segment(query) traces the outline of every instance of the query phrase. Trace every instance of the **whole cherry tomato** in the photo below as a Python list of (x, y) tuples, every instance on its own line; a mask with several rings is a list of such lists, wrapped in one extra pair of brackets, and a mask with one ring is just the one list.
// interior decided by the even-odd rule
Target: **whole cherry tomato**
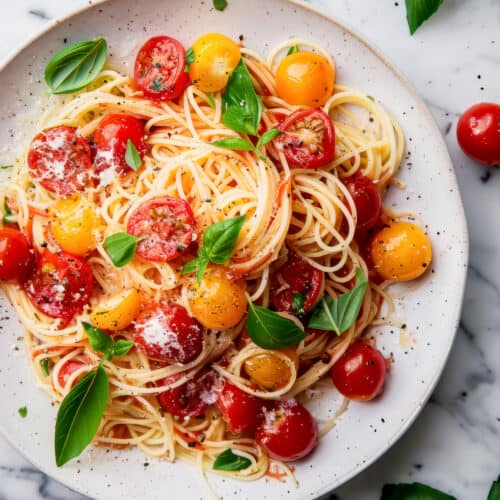
[(377, 223), (380, 216), (382, 205), (382, 200), (379, 192), (374, 183), (364, 176), (359, 176), (347, 178), (344, 182), (353, 199), (356, 208), (357, 216), (357, 223), (356, 230), (359, 232), (365, 232), (374, 227)]
[(0, 231), (0, 280), (16, 280), (22, 284), (27, 279), (34, 263), (34, 257), (32, 253), (30, 245), (24, 234), (17, 230), (9, 228), (2, 228)]

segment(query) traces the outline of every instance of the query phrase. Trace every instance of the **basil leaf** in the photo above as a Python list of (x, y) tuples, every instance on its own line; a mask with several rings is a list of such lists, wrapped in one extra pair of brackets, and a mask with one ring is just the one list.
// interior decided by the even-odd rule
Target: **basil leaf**
[(306, 337), (306, 333), (302, 330), (292, 321), (283, 317), (267, 308), (255, 305), (249, 301), (249, 306), (246, 324), (246, 328), (249, 335), (255, 344), (265, 349), (283, 349), (297, 345), (302, 339)]
[(40, 361), (40, 363), (41, 367), (46, 376), (49, 376), (50, 374), (49, 362), (49, 358), (45, 358)]
[(388, 484), (384, 485), (380, 499), (381, 500), (457, 500), (456, 497), (449, 495), (421, 483), (413, 483), (411, 484)]
[(82, 322), (82, 325), (87, 335), (89, 342), (90, 346), (94, 351), (102, 353), (106, 355), (110, 352), (113, 342), (111, 337), (103, 331), (101, 329), (97, 328), (86, 322)]
[(200, 262), (196, 275), (197, 281), (201, 286), (203, 275), (209, 262), (207, 259), (201, 259)]
[(132, 170), (137, 171), (141, 167), (142, 163), (142, 159), (139, 154), (133, 142), (129, 138), (127, 142), (125, 157), (125, 160), (127, 164)]
[(9, 206), (8, 205), (6, 200), (4, 200), (4, 209), (2, 219), (2, 223), (5, 224), (12, 224), (17, 222), (17, 215), (13, 213)]
[(202, 255), (206, 255), (209, 261), (218, 264), (223, 264), (229, 260), (234, 250), (240, 232), (245, 221), (245, 215), (221, 221), (211, 225), (204, 231), (202, 247), (201, 249)]
[(104, 246), (107, 253), (113, 263), (116, 267), (122, 267), (131, 261), (135, 254), (138, 242), (141, 240), (139, 238), (124, 232), (119, 232), (107, 237), (104, 242)]
[(14, 165), (0, 165), (0, 169), (3, 170), (14, 168)]
[(216, 108), (216, 106), (214, 97), (212, 93), (205, 93), (205, 95), (210, 106), (214, 109)]
[(59, 52), (51, 59), (46, 68), (44, 74), (46, 83), (54, 94), (67, 94), (75, 92), (85, 87), (98, 77), (106, 61), (107, 53), (107, 43), (102, 37), (91, 41), (86, 41), (73, 44), (65, 48)]
[(26, 418), (28, 411), (26, 406), (22, 406), (24, 407), (20, 407), (18, 410), (19, 415), (23, 418)]
[(194, 52), (191, 46), (186, 52), (186, 64), (184, 70), (184, 72), (189, 73), (190, 70), (190, 66), (195, 60)]
[(228, 139), (223, 139), (212, 142), (211, 144), (217, 147), (235, 150), (248, 151), (254, 151), (255, 149), (254, 145), (248, 140), (243, 138), (226, 138)]
[(315, 308), (312, 313), (308, 326), (313, 328), (330, 331), (333, 330), (339, 335), (345, 332), (356, 320), (358, 316), (368, 284), (368, 280), (359, 267), (356, 272), (356, 283), (354, 288), (348, 292), (334, 299), (329, 296), (325, 296)]
[(227, 86), (223, 96), (223, 107), (222, 122), (229, 128), (237, 132), (257, 136), (263, 109), (262, 102), (259, 96), (256, 94), (251, 77), (242, 58), (239, 63), (229, 78)]
[(86, 374), (74, 387), (63, 400), (58, 411), (55, 430), (55, 453), (57, 466), (61, 466), (81, 453), (92, 440), (98, 429), (108, 400), (109, 394), (108, 376), (104, 368), (100, 364), (96, 369)]
[(249, 467), (252, 462), (247, 458), (240, 455), (234, 454), (230, 448), (224, 451), (217, 456), (213, 464), (213, 469), (218, 470), (235, 471), (245, 469)]
[(213, 4), (215, 9), (220, 11), (224, 11), (227, 6), (227, 0), (213, 0)]
[(498, 478), (492, 485), (488, 495), (487, 500), (500, 500), (500, 475)]
[(186, 263), (183, 267), (181, 273), (183, 275), (191, 273), (196, 271), (200, 265), (202, 259), (199, 257), (196, 258)]
[(299, 52), (299, 48), (298, 45), (294, 45), (290, 47), (287, 53), (287, 55), (291, 55), (296, 53)]
[(111, 356), (123, 356), (127, 354), (131, 349), (134, 345), (134, 342), (125, 340), (124, 339), (120, 339), (112, 345), (111, 352)]
[(375, 100), (373, 96), (369, 95), (366, 96), (366, 97), (373, 102), (375, 102)]
[(421, 26), (422, 23), (428, 19), (439, 9), (443, 2), (443, 0), (406, 0), (407, 20), (411, 35), (413, 35), (417, 29)]
[(264, 133), (259, 139), (257, 143), (256, 148), (258, 148), (261, 146), (265, 145), (273, 140), (279, 135), (283, 133), (284, 132), (280, 130), (275, 128), (272, 128)]
[(303, 294), (299, 293), (294, 293), (292, 297), (292, 309), (297, 316), (301, 316), (305, 313), (304, 306), (305, 301), (306, 303), (306, 298)]

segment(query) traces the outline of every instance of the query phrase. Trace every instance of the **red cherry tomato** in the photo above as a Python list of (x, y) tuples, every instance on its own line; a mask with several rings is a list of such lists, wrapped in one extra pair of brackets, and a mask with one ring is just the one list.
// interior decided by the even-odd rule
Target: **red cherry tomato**
[(287, 159), (292, 165), (304, 168), (314, 168), (324, 166), (333, 160), (335, 152), (335, 134), (333, 122), (328, 115), (319, 109), (304, 109), (293, 112), (277, 127), (284, 132), (275, 139), (274, 143), (277, 148), (283, 150)]
[(310, 453), (316, 445), (318, 440), (317, 424), (308, 410), (294, 400), (276, 401), (273, 408), (265, 412), (255, 434), (256, 441), (264, 448), (271, 458), (284, 461), (293, 461), (302, 458)]
[(185, 308), (175, 303), (161, 302), (163, 303), (152, 305), (142, 311), (135, 321), (134, 343), (150, 358), (175, 363), (188, 363), (200, 355), (203, 345), (203, 329), (197, 321), (189, 316)]
[(90, 170), (92, 166), (91, 151), (88, 141), (79, 134), (76, 128), (65, 126), (60, 126), (45, 130), (36, 135), (31, 143), (27, 159), (30, 172), (33, 178), (47, 190), (63, 196), (69, 195), (75, 192), (84, 190), (89, 178)]
[(237, 434), (241, 434), (247, 431), (253, 431), (257, 424), (258, 415), (262, 409), (263, 405), (263, 401), (256, 397), (248, 394), (226, 381), (218, 396), (217, 403), (223, 417), (227, 424), (230, 431)]
[(146, 152), (146, 147), (144, 129), (144, 122), (134, 117), (122, 114), (111, 114), (103, 118), (94, 133), (94, 143), (96, 150), (96, 155), (94, 161), (95, 170), (97, 174), (104, 172), (111, 168), (113, 172), (117, 172), (122, 174), (132, 171), (126, 162), (125, 157), (129, 139), (134, 145), (142, 159)]
[(162, 197), (149, 200), (140, 205), (132, 214), (127, 225), (127, 232), (135, 236), (145, 238), (138, 244), (137, 254), (148, 260), (165, 262), (174, 259), (186, 250), (193, 240), (194, 220), (192, 209), (186, 201), (173, 197)]
[(175, 39), (167, 36), (159, 36), (150, 39), (142, 46), (137, 55), (135, 63), (134, 79), (139, 88), (143, 91), (145, 96), (152, 99), (165, 100), (171, 100), (180, 96), (190, 82), (189, 77), (189, 73), (185, 72), (186, 62), (186, 55), (185, 50), (181, 44)]
[[(70, 360), (63, 365), (59, 371), (58, 376), (58, 382), (61, 387), (65, 387), (66, 384), (71, 375), (76, 371), (80, 369), (85, 365), (81, 361)], [(76, 384), (77, 380), (73, 383)]]
[[(215, 403), (217, 398), (214, 387), (216, 381), (216, 377), (214, 371), (205, 370), (195, 375), (195, 379), (192, 379), (180, 386), (166, 391), (159, 394), (158, 397), (160, 404), (164, 410), (169, 412), (173, 415), (181, 418), (185, 418), (199, 416), (211, 405)], [(179, 375), (175, 375), (158, 381), (158, 386), (162, 386), (169, 385), (179, 379)]]
[(490, 103), (479, 103), (466, 110), (460, 118), (457, 127), (457, 139), (463, 151), (472, 158), (478, 161), (489, 165), (500, 164), (500, 104)]
[(9, 228), (2, 228), (0, 231), (0, 280), (16, 280), (21, 283), (26, 280), (34, 264), (34, 258), (29, 243), (24, 234), (17, 230)]
[[(323, 286), (324, 276), (323, 272), (313, 267), (294, 252), (289, 252), (288, 261), (280, 268), (276, 272), (272, 279), (271, 303), (276, 310), (286, 312), (297, 314), (299, 312), (293, 308), (293, 302), (294, 294), (300, 294), (304, 296), (305, 300), (303, 304), (303, 312), (306, 313), (311, 310), (319, 298)], [(283, 282), (284, 280), (286, 288), (284, 288)]]
[(83, 309), (83, 305), (88, 304), (93, 288), (94, 282), (91, 269), (83, 258), (62, 251), (55, 253), (45, 250), (38, 258), (36, 271), (26, 282), (24, 286), (29, 298), (35, 307), (48, 316), (55, 318), (61, 318), (69, 322), (75, 314), (80, 313)]
[(380, 216), (382, 205), (382, 200), (379, 192), (375, 185), (371, 180), (364, 176), (360, 175), (355, 177), (348, 178), (344, 182), (353, 199), (356, 208), (357, 216), (357, 223), (356, 230), (360, 232), (365, 232), (374, 227), (377, 223)]
[(339, 360), (333, 366), (331, 370), (331, 374), (333, 382), (337, 389), (346, 397), (353, 400), (366, 401), (373, 399), (381, 392), (383, 387), (387, 368), (385, 360), (381, 353), (376, 349), (360, 341), (358, 341), (351, 345)]

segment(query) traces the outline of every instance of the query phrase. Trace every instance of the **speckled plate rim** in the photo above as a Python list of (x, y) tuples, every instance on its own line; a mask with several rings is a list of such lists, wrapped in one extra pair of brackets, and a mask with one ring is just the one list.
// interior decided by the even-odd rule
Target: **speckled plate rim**
[[(447, 363), (457, 332), (463, 301), (466, 279), (466, 271), (469, 254), (469, 241), (467, 223), (463, 203), (454, 169), (444, 169), (450, 186), (457, 194), (457, 207), (460, 213), (460, 219), (457, 223), (460, 227), (463, 246), (461, 254), (463, 271), (460, 281), (460, 291), (457, 295), (456, 305), (453, 314), (455, 327), (441, 365), (427, 385), (426, 391), (421, 399), (415, 403), (407, 418), (380, 449), (365, 460), (363, 464), (358, 464), (343, 475), (320, 487), (315, 492), (309, 492), (318, 497), (328, 493), (358, 475), (379, 459), (383, 455), (399, 440), (412, 425), (427, 402), (436, 386)], [(453, 166), (446, 144), (434, 119), (424, 102), (404, 75), (393, 63), (389, 61), (373, 43), (367, 41), (354, 30), (318, 9), (299, 0), (285, 0), (290, 4), (309, 11), (325, 19), (354, 38), (380, 60), (384, 65), (400, 82), (415, 101), (432, 132), (441, 143), (449, 161), (449, 165)], [(64, 16), (59, 17), (51, 21), (20, 46), (9, 53), (0, 63), (0, 73), (4, 70), (15, 58), (39, 39), (58, 25), (71, 19), (98, 5), (106, 3), (110, 0), (89, 0), (88, 4)], [(54, 477), (43, 464), (25, 454), (23, 450), (18, 447), (14, 439), (5, 431), (0, 421), (0, 434), (19, 452), (30, 462), (47, 474), (74, 491), (87, 495), (84, 489), (61, 477)]]

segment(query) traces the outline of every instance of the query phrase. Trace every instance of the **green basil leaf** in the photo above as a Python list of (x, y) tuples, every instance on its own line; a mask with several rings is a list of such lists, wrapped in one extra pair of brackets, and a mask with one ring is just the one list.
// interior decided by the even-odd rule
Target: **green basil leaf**
[(201, 259), (199, 265), (196, 275), (197, 281), (201, 286), (203, 275), (209, 262), (209, 260), (205, 259)]
[(275, 128), (272, 128), (264, 133), (259, 139), (256, 146), (258, 148), (261, 146), (265, 145), (273, 140), (279, 135), (283, 133), (284, 132), (280, 130)]
[(211, 225), (204, 231), (201, 251), (203, 256), (205, 254), (209, 261), (218, 264), (226, 263), (230, 258), (234, 250), (240, 232), (245, 221), (245, 215), (221, 221)]
[(239, 63), (229, 78), (227, 86), (223, 96), (223, 107), (222, 122), (229, 128), (238, 132), (258, 136), (258, 129), (262, 116), (263, 106), (260, 97), (256, 94), (251, 77), (243, 59), (241, 59)]
[(2, 170), (6, 170), (9, 169), (14, 168), (14, 165), (0, 165), (0, 169)]
[(46, 376), (48, 376), (50, 375), (50, 371), (49, 364), (50, 363), (49, 358), (45, 358), (40, 361), (40, 363), (41, 367)]
[(134, 342), (125, 340), (124, 339), (120, 339), (112, 345), (111, 351), (111, 355), (114, 356), (123, 356), (127, 354), (131, 349), (134, 345)]
[(223, 139), (212, 142), (211, 144), (217, 147), (235, 150), (246, 151), (254, 151), (255, 149), (254, 145), (248, 140), (243, 138), (226, 138), (228, 139)]
[(359, 267), (356, 272), (356, 283), (354, 288), (334, 299), (329, 296), (325, 296), (315, 308), (312, 313), (308, 326), (313, 328), (330, 331), (333, 330), (339, 335), (345, 332), (356, 320), (358, 316), (368, 284), (368, 280)]
[(111, 337), (103, 331), (101, 329), (97, 328), (86, 322), (82, 322), (82, 325), (87, 335), (89, 342), (90, 347), (96, 352), (100, 352), (106, 355), (110, 352), (113, 342)]
[(125, 157), (125, 160), (127, 164), (132, 170), (137, 171), (141, 167), (142, 163), (142, 159), (139, 154), (133, 142), (129, 138), (127, 142)]
[(220, 11), (224, 11), (227, 6), (227, 0), (213, 0), (213, 4), (215, 9)]
[(299, 48), (298, 45), (294, 45), (290, 47), (287, 53), (287, 55), (291, 55), (296, 53), (299, 52)]
[(366, 96), (366, 97), (373, 102), (375, 102), (375, 100), (373, 96), (369, 95)]
[(185, 264), (184, 265), (181, 272), (182, 275), (188, 274), (196, 271), (200, 265), (201, 259), (202, 258), (198, 257), (190, 261)]
[(421, 26), (422, 23), (428, 19), (439, 9), (443, 2), (443, 0), (406, 0), (407, 19), (410, 32), (413, 35), (417, 29)]
[(419, 483), (414, 483), (410, 484), (388, 484), (384, 485), (380, 499), (381, 500), (457, 500), (456, 497), (447, 494), (423, 484)]
[(109, 396), (108, 376), (104, 368), (100, 365), (95, 369), (88, 373), (78, 382), (61, 403), (57, 416), (55, 432), (55, 454), (57, 466), (61, 466), (81, 453), (93, 439), (99, 427)]
[(54, 94), (67, 94), (75, 92), (85, 87), (98, 77), (106, 61), (107, 53), (107, 43), (102, 37), (91, 41), (86, 41), (73, 44), (65, 48), (59, 52), (51, 59), (46, 68), (44, 74), (46, 83)]
[(216, 108), (215, 100), (214, 97), (212, 93), (205, 93), (206, 98), (210, 106), (214, 109)]
[(191, 46), (186, 52), (186, 64), (184, 70), (184, 72), (189, 73), (190, 70), (190, 66), (195, 60), (194, 52)]
[(119, 232), (107, 237), (104, 242), (104, 246), (107, 253), (113, 263), (116, 267), (122, 267), (131, 261), (135, 254), (138, 242), (141, 240), (139, 238), (124, 232)]
[(8, 205), (6, 200), (4, 200), (4, 209), (2, 219), (2, 223), (5, 224), (12, 224), (17, 222), (17, 215), (13, 213), (9, 206)]
[(23, 418), (26, 418), (28, 411), (27, 407), (25, 406), (21, 407), (18, 410), (19, 415)]
[(493, 482), (487, 498), (487, 500), (500, 500), (500, 475), (497, 480)]
[(303, 294), (299, 293), (294, 293), (292, 297), (292, 309), (294, 313), (298, 316), (302, 316), (305, 312), (304, 307), (304, 303), (306, 302), (306, 298)]
[(247, 458), (236, 454), (229, 448), (224, 451), (217, 456), (213, 464), (213, 469), (217, 470), (234, 471), (245, 469), (249, 467), (252, 462)]
[(306, 337), (306, 333), (302, 330), (292, 321), (267, 308), (255, 305), (249, 301), (249, 306), (246, 324), (246, 328), (249, 335), (255, 344), (265, 349), (283, 349), (297, 345), (302, 339)]

